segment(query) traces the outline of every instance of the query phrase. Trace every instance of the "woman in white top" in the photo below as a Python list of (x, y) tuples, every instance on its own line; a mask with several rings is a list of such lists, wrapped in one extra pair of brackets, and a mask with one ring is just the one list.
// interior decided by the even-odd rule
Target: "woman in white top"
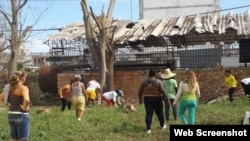
[(245, 94), (249, 99), (249, 104), (250, 102), (250, 78), (245, 78), (243, 79), (242, 79), (240, 83), (241, 83), (241, 85), (244, 90)]
[[(183, 124), (191, 124), (191, 125), (195, 124), (195, 115), (197, 104), (197, 102), (200, 96), (200, 92), (199, 85), (196, 79), (195, 73), (191, 70), (190, 70), (186, 72), (186, 79), (185, 81), (181, 81), (178, 90), (177, 95), (173, 104), (175, 107), (180, 99), (179, 114), (179, 115)], [(187, 120), (185, 116), (185, 112), (188, 108), (189, 122)]]
[(95, 104), (95, 101), (97, 97), (97, 92), (100, 93), (101, 93), (100, 84), (95, 80), (90, 80), (87, 85), (86, 95), (87, 97), (87, 104), (88, 106), (90, 101), (91, 101), (94, 107)]

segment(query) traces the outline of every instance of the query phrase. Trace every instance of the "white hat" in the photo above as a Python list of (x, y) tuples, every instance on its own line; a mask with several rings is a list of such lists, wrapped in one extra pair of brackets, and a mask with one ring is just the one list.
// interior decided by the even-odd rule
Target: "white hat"
[(174, 77), (176, 74), (171, 72), (172, 71), (168, 68), (166, 69), (165, 69), (163, 74), (160, 76), (164, 79), (166, 79)]

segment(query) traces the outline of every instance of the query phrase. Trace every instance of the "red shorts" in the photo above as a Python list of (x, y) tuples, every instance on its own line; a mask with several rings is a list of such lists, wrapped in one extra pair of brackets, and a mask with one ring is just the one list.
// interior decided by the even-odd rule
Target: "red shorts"
[(108, 106), (112, 106), (110, 105), (114, 106), (115, 104), (115, 102), (111, 99), (106, 99), (104, 96), (104, 98), (106, 102), (107, 107)]

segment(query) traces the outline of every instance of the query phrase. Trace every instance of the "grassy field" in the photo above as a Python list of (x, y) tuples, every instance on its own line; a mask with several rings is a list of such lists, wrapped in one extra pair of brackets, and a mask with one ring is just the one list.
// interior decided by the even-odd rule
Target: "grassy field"
[[(60, 106), (46, 107), (32, 107), (30, 112), (31, 120), (31, 125), (30, 140), (33, 141), (169, 141), (169, 125), (167, 130), (160, 130), (158, 121), (155, 114), (152, 126), (152, 132), (149, 136), (145, 132), (145, 126), (144, 117), (145, 113), (143, 105), (136, 105), (138, 112), (124, 113), (122, 109), (118, 107), (114, 107), (108, 108), (105, 106), (87, 107), (81, 121), (77, 121), (75, 117), (75, 110), (67, 110), (63, 112), (60, 111)], [(235, 99), (236, 105), (233, 105), (227, 100), (208, 105), (204, 104), (199, 104), (197, 109), (196, 118), (196, 124), (229, 125), (241, 125), (246, 111), (250, 111), (250, 104), (247, 98), (243, 97), (239, 97)], [(9, 126), (7, 122), (7, 111), (3, 109), (0, 113), (0, 121), (1, 125), (0, 136), (0, 141), (9, 141)], [(36, 111), (43, 108), (50, 108), (50, 112), (48, 113), (37, 114)], [(176, 123), (172, 122), (169, 124), (182, 124), (179, 119)], [(173, 119), (172, 114), (171, 115), (171, 119)]]

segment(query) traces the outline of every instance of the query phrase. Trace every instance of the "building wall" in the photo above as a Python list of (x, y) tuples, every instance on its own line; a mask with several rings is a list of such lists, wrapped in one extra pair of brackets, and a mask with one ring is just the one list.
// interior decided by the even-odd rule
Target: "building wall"
[(220, 9), (219, 6), (220, 0), (157, 0), (153, 2), (151, 1), (153, 0), (139, 0), (139, 18), (141, 19), (154, 17), (155, 18), (160, 19), (168, 17), (177, 17), (191, 15), (195, 15), (199, 13), (205, 13), (210, 12), (217, 11)]
[(47, 58), (49, 58), (49, 53), (41, 52), (39, 53), (32, 53), (31, 55), (32, 65), (35, 66), (40, 66), (41, 64), (48, 65)]
[[(138, 96), (137, 97), (139, 87), (143, 80), (144, 80), (148, 77), (147, 74), (147, 70), (116, 70), (114, 74), (114, 79), (115, 89), (122, 89), (124, 92), (124, 99), (131, 98), (136, 101)], [(195, 70), (195, 71), (197, 75), (197, 79), (200, 85), (201, 93), (202, 95), (206, 95), (209, 94), (218, 87), (217, 86), (223, 83), (224, 74), (224, 70), (222, 69), (206, 69), (208, 70), (199, 69)], [(249, 68), (240, 69), (240, 68), (234, 69), (236, 68), (232, 68), (234, 74), (238, 82), (243, 78), (249, 77), (248, 76), (249, 72), (250, 72)], [(58, 74), (58, 84), (62, 85), (67, 84), (68, 84), (70, 80), (74, 75), (75, 73), (70, 72), (72, 73), (62, 73)], [(172, 71), (177, 74), (176, 77), (178, 83), (185, 78), (185, 71), (180, 69), (181, 70)], [(92, 78), (90, 73), (85, 73), (84, 76), (85, 80), (88, 81)], [(95, 77), (97, 77), (97, 75), (95, 74), (91, 74)], [(211, 82), (215, 82), (215, 84), (211, 84)], [(239, 89), (240, 89), (240, 85), (237, 85)], [(223, 93), (226, 95), (226, 92)]]
[(245, 67), (246, 64), (249, 68), (250, 64), (250, 63), (244, 64), (246, 63), (239, 63), (239, 57), (222, 57), (221, 64), (224, 66), (229, 67), (227, 68), (234, 67), (232, 68), (239, 67)]
[(20, 48), (20, 53), (19, 57), (18, 62), (23, 63), (26, 68), (29, 68), (33, 70), (38, 70), (41, 65), (48, 65), (47, 58), (49, 57), (49, 53), (43, 52), (37, 53), (33, 53), (29, 51), (31, 50), (23, 47)]
[[(229, 68), (245, 67), (245, 64), (246, 63), (239, 63), (239, 58), (238, 56), (236, 57), (222, 57), (221, 60), (221, 65), (222, 65)], [(180, 58), (178, 57), (175, 58), (176, 62), (176, 66), (177, 70), (179, 68), (183, 68), (185, 67), (181, 67), (180, 62)], [(248, 63), (246, 64), (249, 68), (250, 64), (250, 63)]]

